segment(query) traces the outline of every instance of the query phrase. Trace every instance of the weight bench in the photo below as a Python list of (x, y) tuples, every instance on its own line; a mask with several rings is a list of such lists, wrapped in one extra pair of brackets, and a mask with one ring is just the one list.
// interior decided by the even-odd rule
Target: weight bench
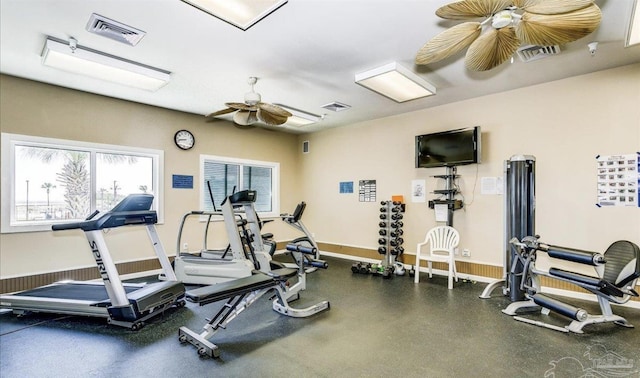
[(286, 281), (298, 274), (296, 269), (282, 268), (267, 273), (257, 272), (251, 276), (195, 289), (186, 292), (186, 299), (191, 302), (197, 303), (201, 306), (226, 299), (227, 301), (214, 317), (205, 324), (203, 332), (197, 333), (184, 326), (180, 327), (178, 336), (181, 343), (189, 343), (195, 346), (199, 355), (214, 358), (219, 357), (219, 348), (208, 340), (221, 328), (224, 329), (238, 314), (247, 308), (265, 294), (275, 289), (276, 297), (273, 301), (273, 309), (281, 314), (293, 317), (308, 317), (331, 307), (327, 300), (303, 309), (291, 308), (286, 299)]
[[(630, 241), (616, 241), (603, 253), (585, 251), (544, 244), (539, 242), (537, 237), (528, 236), (519, 241), (515, 238), (509, 242), (517, 248), (519, 258), (524, 266), (521, 288), (525, 292), (528, 300), (511, 303), (502, 313), (516, 315), (519, 309), (530, 307), (541, 307), (544, 314), (553, 311), (573, 320), (568, 326), (561, 327), (519, 316), (515, 316), (516, 320), (564, 332), (582, 333), (584, 325), (608, 322), (630, 328), (634, 327), (625, 318), (613, 314), (610, 303), (624, 304), (632, 297), (638, 297), (635, 286), (640, 276), (640, 248)], [(598, 315), (591, 315), (587, 311), (540, 293), (540, 276), (546, 276), (576, 285), (596, 295), (602, 314)], [(553, 267), (546, 272), (537, 270), (535, 264), (537, 251), (544, 251), (552, 258), (592, 266), (597, 276), (592, 276)]]

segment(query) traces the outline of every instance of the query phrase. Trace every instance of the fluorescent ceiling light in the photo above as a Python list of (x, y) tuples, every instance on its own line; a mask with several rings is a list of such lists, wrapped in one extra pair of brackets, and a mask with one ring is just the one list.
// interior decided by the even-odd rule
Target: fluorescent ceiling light
[(227, 22), (243, 30), (246, 30), (265, 17), (287, 3), (287, 0), (188, 0), (181, 0), (222, 20)]
[(631, 15), (626, 38), (625, 47), (627, 47), (638, 44), (640, 43), (640, 8), (638, 0), (634, 0), (631, 11)]
[(293, 115), (287, 119), (286, 125), (293, 126), (298, 126), (298, 127), (316, 123), (323, 120), (324, 116), (314, 114), (294, 108), (283, 104), (273, 103), (276, 105), (290, 112)]
[(157, 90), (168, 83), (170, 79), (170, 72), (148, 66), (111, 55), (84, 47), (78, 46), (73, 38), (67, 43), (48, 36), (42, 54), (42, 64), (69, 72), (151, 91)]
[(398, 102), (403, 102), (436, 94), (435, 87), (412, 72), (404, 67), (394, 62), (389, 64), (355, 75), (355, 81), (356, 83), (394, 100)]

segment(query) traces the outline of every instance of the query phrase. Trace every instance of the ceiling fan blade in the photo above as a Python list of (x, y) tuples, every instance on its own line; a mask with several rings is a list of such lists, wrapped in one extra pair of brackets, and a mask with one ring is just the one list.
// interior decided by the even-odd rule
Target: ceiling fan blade
[(521, 43), (516, 36), (515, 31), (513, 27), (505, 27), (500, 29), (492, 29), (478, 38), (468, 49), (465, 60), (465, 64), (468, 69), (476, 71), (486, 71), (495, 68), (509, 59), (517, 50)]
[(253, 105), (251, 105), (244, 103), (231, 102), (229, 103), (225, 103), (226, 106), (233, 109), (238, 110), (253, 111), (257, 111), (257, 107)]
[(488, 17), (499, 11), (507, 8), (512, 5), (512, 0), (464, 0), (444, 5), (436, 10), (436, 15), (445, 19), (452, 19), (456, 20), (483, 17)]
[(291, 115), (293, 114), (279, 106), (267, 103), (261, 102), (257, 104), (258, 110), (263, 110), (261, 111), (270, 113), (275, 116), (279, 117), (283, 117), (287, 118), (293, 116)]
[(280, 116), (276, 114), (267, 111), (263, 109), (258, 109), (257, 113), (258, 119), (267, 125), (272, 126), (278, 126), (286, 123), (289, 117)]
[(568, 43), (589, 35), (597, 28), (600, 23), (602, 15), (599, 7), (593, 4), (585, 8), (575, 11), (562, 14), (548, 15), (544, 15), (525, 12), (522, 17), (516, 28), (517, 37), (522, 41), (531, 44), (545, 46)]
[(207, 118), (213, 118), (222, 115), (230, 113), (236, 111), (236, 109), (231, 108), (227, 108), (209, 114), (204, 117)]
[(523, 9), (534, 5), (542, 1), (546, 1), (544, 0), (513, 0), (512, 2), (514, 6), (516, 6), (518, 8)]
[(243, 126), (247, 126), (257, 122), (258, 120), (256, 111), (240, 110), (234, 114), (233, 119), (236, 124)]
[(522, 8), (529, 13), (552, 15), (553, 14), (560, 14), (575, 11), (589, 6), (593, 4), (594, 0), (538, 0), (529, 5), (525, 4)]
[(480, 35), (482, 29), (480, 22), (467, 22), (453, 26), (437, 35), (425, 44), (418, 52), (415, 59), (415, 64), (423, 65), (439, 61), (453, 55), (467, 47)]

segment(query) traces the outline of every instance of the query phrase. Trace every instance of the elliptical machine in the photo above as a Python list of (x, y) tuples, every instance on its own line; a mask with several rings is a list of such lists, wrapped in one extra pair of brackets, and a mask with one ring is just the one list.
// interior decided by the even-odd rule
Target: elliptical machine
[[(253, 204), (256, 198), (256, 192), (251, 190), (245, 190), (232, 194), (223, 201), (221, 212), (216, 209), (212, 212), (198, 211), (192, 211), (184, 215), (180, 226), (177, 241), (177, 255), (174, 262), (174, 268), (177, 278), (183, 282), (189, 284), (209, 285), (250, 276), (257, 270), (267, 273), (272, 270), (270, 250), (275, 248), (269, 245), (268, 250), (261, 236), (260, 231), (262, 224), (256, 212)], [(207, 216), (204, 232), (203, 250), (196, 254), (179, 252), (183, 230), (187, 219), (192, 216)], [(207, 248), (207, 242), (209, 227), (214, 217), (221, 217), (224, 221), (225, 228), (229, 241), (227, 248), (223, 250), (214, 250)]]

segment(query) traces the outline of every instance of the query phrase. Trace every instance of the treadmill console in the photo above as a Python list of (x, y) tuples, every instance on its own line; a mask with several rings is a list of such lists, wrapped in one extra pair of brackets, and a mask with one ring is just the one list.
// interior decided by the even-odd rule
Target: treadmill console
[(75, 229), (79, 228), (85, 231), (90, 231), (118, 227), (128, 225), (140, 225), (153, 224), (157, 223), (157, 215), (156, 211), (150, 209), (154, 197), (150, 194), (130, 194), (119, 203), (110, 211), (98, 216), (98, 218), (86, 220), (82, 222), (65, 223), (52, 225), (52, 231)]
[(257, 192), (254, 190), (244, 190), (235, 193), (228, 197), (229, 200), (232, 204), (244, 202), (255, 202), (257, 197)]

